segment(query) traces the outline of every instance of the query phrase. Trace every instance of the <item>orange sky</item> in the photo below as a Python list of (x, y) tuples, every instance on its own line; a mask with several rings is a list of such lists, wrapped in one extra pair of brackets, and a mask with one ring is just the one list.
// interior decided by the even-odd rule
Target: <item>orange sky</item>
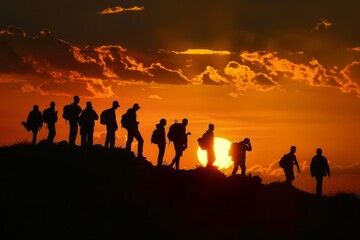
[[(265, 182), (285, 180), (277, 163), (281, 155), (288, 152), (291, 145), (297, 145), (297, 157), (303, 171), (295, 181), (295, 186), (314, 193), (315, 181), (309, 177), (309, 163), (317, 148), (321, 147), (331, 166), (333, 173), (332, 178), (324, 182), (325, 194), (340, 191), (355, 191), (360, 193), (360, 93), (360, 41), (357, 24), (359, 16), (354, 11), (359, 7), (357, 1), (348, 0), (342, 5), (322, 0), (315, 3), (254, 3), (250, 1), (209, 1), (206, 6), (196, 2), (184, 0), (176, 8), (159, 0), (149, 2), (139, 1), (118, 6), (109, 1), (98, 3), (76, 2), (71, 8), (60, 1), (56, 1), (57, 11), (50, 12), (41, 10), (49, 3), (42, 0), (33, 2), (31, 6), (25, 6), (21, 1), (14, 0), (0, 10), (3, 20), (0, 24), (0, 145), (7, 145), (30, 140), (32, 136), (20, 125), (35, 103), (43, 110), (54, 100), (60, 113), (65, 104), (70, 103), (74, 94), (81, 96), (80, 104), (84, 109), (86, 101), (92, 101), (95, 110), (99, 113), (110, 106), (113, 100), (118, 100), (121, 106), (117, 111), (118, 120), (125, 111), (135, 103), (140, 103), (141, 109), (137, 112), (141, 131), (145, 140), (144, 153), (154, 165), (158, 148), (149, 142), (151, 133), (159, 119), (166, 118), (169, 126), (174, 120), (189, 119), (188, 130), (193, 133), (189, 138), (189, 147), (182, 158), (180, 166), (188, 170), (200, 164), (196, 156), (197, 144), (196, 139), (206, 130), (209, 123), (215, 123), (215, 135), (235, 142), (249, 136), (253, 145), (253, 151), (248, 154), (247, 165), (251, 174), (261, 176)], [(54, 141), (67, 140), (68, 127), (61, 117), (57, 124), (57, 134)], [(105, 127), (97, 123), (95, 127), (95, 143), (104, 144)], [(125, 145), (126, 130), (120, 128), (117, 134), (116, 146), (121, 147)], [(166, 148), (165, 161), (170, 163), (174, 154), (173, 146)], [(46, 137), (46, 127), (39, 133), (39, 140)], [(32, 12), (25, 11), (31, 7)]]

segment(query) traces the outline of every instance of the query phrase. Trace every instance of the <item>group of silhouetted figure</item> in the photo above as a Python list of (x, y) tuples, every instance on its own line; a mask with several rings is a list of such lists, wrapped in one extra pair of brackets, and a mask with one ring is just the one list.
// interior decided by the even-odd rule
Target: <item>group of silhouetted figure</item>
[[(74, 96), (72, 103), (64, 106), (62, 117), (69, 122), (69, 145), (75, 145), (78, 129), (80, 126), (81, 147), (91, 147), (93, 144), (93, 138), (95, 121), (99, 119), (99, 116), (92, 106), (90, 101), (86, 102), (86, 107), (83, 111), (79, 104), (80, 100), (79, 96)], [(180, 123), (176, 122), (171, 125), (166, 135), (165, 127), (167, 123), (166, 119), (162, 118), (156, 126), (151, 138), (151, 142), (157, 145), (159, 150), (158, 152), (157, 165), (159, 167), (163, 166), (163, 161), (167, 139), (173, 143), (175, 151), (175, 155), (169, 167), (179, 170), (180, 159), (184, 152), (188, 146), (188, 136), (192, 133), (185, 131), (188, 124), (188, 119), (184, 118)], [(48, 134), (47, 141), (52, 143), (56, 135), (56, 131), (55, 124), (58, 120), (58, 112), (55, 108), (55, 102), (51, 101), (50, 107), (41, 112), (38, 105), (34, 105), (32, 110), (28, 115), (27, 121), (21, 123), (27, 130), (33, 133), (32, 144), (35, 145), (37, 141), (37, 134), (45, 122), (47, 124)], [(143, 155), (143, 147), (144, 141), (138, 127), (139, 124), (136, 113), (141, 107), (136, 103), (121, 116), (121, 126), (127, 130), (126, 150), (130, 152), (132, 143), (135, 137), (138, 143), (137, 158), (143, 160), (147, 159)], [(118, 128), (115, 110), (121, 105), (117, 101), (113, 101), (112, 107), (101, 112), (100, 117), (100, 123), (106, 126), (106, 137), (104, 147), (112, 150), (115, 146), (116, 132)], [(231, 176), (235, 176), (240, 166), (242, 176), (245, 176), (246, 170), (246, 151), (252, 151), (252, 146), (249, 138), (245, 138), (241, 141), (232, 143), (229, 150), (229, 154), (234, 164)], [(315, 155), (312, 159), (310, 166), (311, 176), (316, 178), (316, 194), (322, 196), (322, 184), (324, 175), (330, 177), (330, 170), (327, 159), (322, 154), (322, 149), (318, 148)], [(214, 167), (215, 158), (214, 138), (214, 124), (209, 124), (206, 132), (197, 140), (201, 149), (207, 151), (207, 162), (206, 167), (210, 168)], [(291, 146), (290, 152), (286, 154), (280, 159), (279, 164), (284, 171), (287, 184), (291, 185), (295, 178), (293, 167), (296, 166), (299, 174), (300, 168), (295, 155), (296, 150), (296, 146)]]

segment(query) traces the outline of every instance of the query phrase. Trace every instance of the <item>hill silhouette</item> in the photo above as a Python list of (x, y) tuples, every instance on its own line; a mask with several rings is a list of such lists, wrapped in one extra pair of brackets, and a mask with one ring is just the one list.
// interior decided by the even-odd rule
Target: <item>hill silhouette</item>
[(324, 239), (329, 238), (342, 239), (357, 236), (360, 223), (360, 200), (354, 195), (345, 193), (321, 198), (293, 187), (278, 183), (263, 184), (259, 176), (240, 176), (228, 177), (216, 169), (201, 168), (176, 171), (168, 167), (154, 167), (149, 161), (139, 160), (123, 149), (106, 149), (100, 145), (85, 149), (62, 142), (55, 144), (41, 142), (35, 146), (20, 144), (0, 148), (1, 196), (1, 239), (156, 239), (297, 239)]

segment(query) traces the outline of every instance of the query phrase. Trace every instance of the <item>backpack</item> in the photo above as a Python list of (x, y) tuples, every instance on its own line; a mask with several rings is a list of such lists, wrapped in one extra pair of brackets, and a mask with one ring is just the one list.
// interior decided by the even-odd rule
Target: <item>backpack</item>
[(155, 129), (152, 134), (151, 137), (151, 143), (157, 144), (160, 143), (160, 133), (158, 129)]
[(71, 108), (72, 108), (71, 104), (67, 104), (69, 105), (65, 105), (63, 109), (63, 115), (62, 115), (65, 120), (70, 120), (71, 116)]
[(110, 118), (109, 114), (110, 116), (109, 112), (110, 113), (109, 109), (102, 111), (100, 115), (100, 124), (105, 125), (109, 123)]
[(197, 139), (199, 146), (202, 150), (207, 150), (208, 145), (207, 147), (206, 139), (203, 137)]
[(47, 123), (48, 124), (52, 121), (51, 116), (51, 109), (45, 109), (43, 112), (43, 122)]
[(202, 150), (207, 150), (209, 147), (208, 137), (207, 133), (204, 133), (201, 138), (199, 138), (197, 139), (199, 146)]
[(130, 115), (128, 110), (126, 113), (122, 115), (121, 119), (121, 123), (122, 127), (127, 129), (130, 125)]
[(180, 132), (180, 128), (181, 124), (176, 121), (176, 122), (172, 124), (169, 128), (169, 132), (168, 132), (167, 136), (170, 141), (174, 141), (175, 139), (179, 137)]
[(279, 166), (282, 168), (285, 168), (288, 164), (288, 158), (287, 154), (284, 154), (280, 160), (279, 162)]

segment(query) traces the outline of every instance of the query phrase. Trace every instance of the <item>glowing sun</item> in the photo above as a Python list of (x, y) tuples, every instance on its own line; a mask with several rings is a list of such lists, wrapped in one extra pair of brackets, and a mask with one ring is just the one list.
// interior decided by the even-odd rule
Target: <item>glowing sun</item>
[[(220, 169), (225, 169), (229, 168), (232, 164), (231, 158), (228, 154), (229, 149), (231, 144), (231, 142), (224, 138), (216, 137), (215, 138), (214, 142), (216, 161), (215, 159), (214, 165), (218, 167)], [(204, 166), (207, 164), (207, 152), (206, 150), (202, 150), (200, 149), (202, 148), (198, 147), (197, 154), (197, 156), (201, 164)]]

